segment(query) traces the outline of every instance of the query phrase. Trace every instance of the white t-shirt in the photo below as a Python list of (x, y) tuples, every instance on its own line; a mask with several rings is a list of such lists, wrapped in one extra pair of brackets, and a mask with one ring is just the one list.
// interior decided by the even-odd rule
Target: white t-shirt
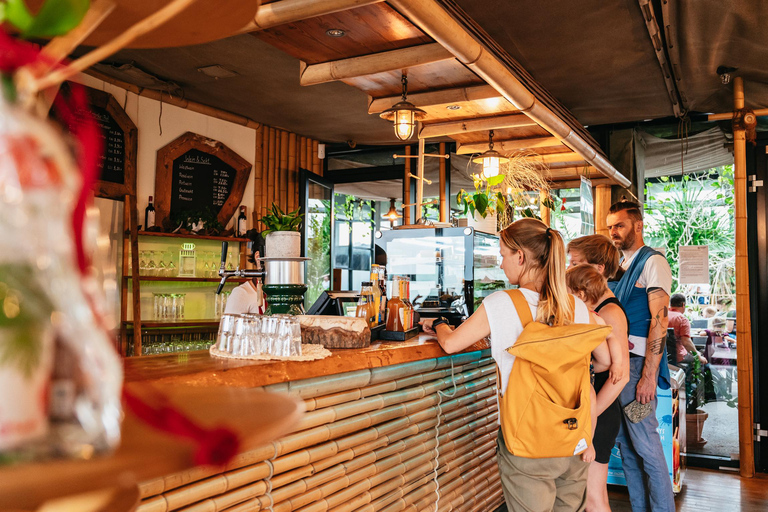
[[(636, 287), (649, 288), (660, 288), (666, 292), (668, 296), (671, 295), (672, 277), (671, 269), (665, 257), (659, 254), (653, 254), (646, 262), (642, 272), (636, 283)], [(645, 357), (646, 352), (647, 336), (643, 337), (633, 335), (629, 335), (628, 339), (632, 347), (629, 352)], [(632, 262), (638, 251), (636, 251), (622, 262), (621, 266), (626, 270)]]
[[(501, 376), (501, 390), (505, 393), (508, 383), (509, 377), (516, 358), (505, 350), (512, 346), (524, 328), (518, 316), (513, 303), (507, 292), (503, 291), (497, 291), (485, 298), (483, 302), (488, 318), (491, 330), (491, 347), (492, 355), (496, 362)], [(590, 323), (589, 312), (585, 304), (579, 299), (575, 297), (575, 323)], [(535, 319), (540, 295), (534, 291), (523, 288), (522, 292), (529, 305), (533, 319)]]
[(248, 281), (233, 289), (226, 303), (225, 314), (242, 314), (247, 313), (262, 314), (264, 307), (262, 290), (254, 285), (252, 281)]

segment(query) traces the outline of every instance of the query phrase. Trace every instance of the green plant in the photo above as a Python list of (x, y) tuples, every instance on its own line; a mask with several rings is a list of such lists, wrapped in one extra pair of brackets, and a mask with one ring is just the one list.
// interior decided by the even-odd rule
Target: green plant
[(306, 243), (306, 255), (311, 258), (307, 263), (307, 269), (305, 282), (309, 285), (305, 295), (307, 308), (312, 305), (322, 292), (328, 289), (331, 271), (330, 253), (331, 249), (331, 200), (312, 200), (309, 206), (307, 219), (309, 226)]
[(672, 292), (677, 291), (680, 286), (677, 278), (679, 270), (679, 246), (692, 245), (708, 245), (709, 251), (711, 295), (732, 298), (735, 293), (735, 232), (733, 202), (733, 166), (724, 166), (696, 175), (685, 175), (678, 182), (667, 177), (660, 177), (660, 183), (647, 183), (645, 188), (646, 198), (645, 208), (646, 220), (644, 232), (647, 244), (653, 247), (663, 247), (674, 277)]
[(295, 210), (287, 213), (282, 210), (277, 204), (273, 203), (268, 214), (264, 215), (260, 220), (266, 228), (262, 233), (265, 236), (276, 231), (299, 231), (304, 214), (299, 213), (300, 209)]
[(202, 224), (207, 232), (220, 232), (223, 228), (218, 219), (218, 213), (210, 207), (200, 209), (193, 209), (174, 212), (169, 216), (174, 229), (180, 227), (191, 231), (195, 225)]
[(715, 401), (722, 401), (732, 408), (737, 407), (737, 399), (732, 396), (730, 392), (730, 384), (729, 379), (723, 376), (716, 370), (714, 371), (709, 367), (702, 366), (698, 357), (694, 357), (686, 376), (686, 414), (694, 414), (706, 404)]
[[(473, 216), (476, 211), (483, 219), (490, 213), (502, 214), (506, 210), (507, 204), (507, 200), (504, 194), (500, 191), (494, 191), (493, 187), (501, 184), (505, 180), (505, 175), (501, 174), (487, 179), (482, 178), (476, 174), (472, 175), (475, 191), (473, 194), (461, 189), (457, 195), (457, 204), (463, 208), (463, 214)], [(483, 189), (483, 182), (485, 185)]]

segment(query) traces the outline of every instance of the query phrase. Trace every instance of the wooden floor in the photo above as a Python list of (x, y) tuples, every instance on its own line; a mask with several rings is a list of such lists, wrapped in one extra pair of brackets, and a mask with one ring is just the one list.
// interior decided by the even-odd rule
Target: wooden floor
[[(676, 497), (676, 512), (736, 512), (740, 511), (751, 512), (768, 511), (768, 475), (763, 474), (751, 479), (741, 478), (734, 472), (687, 469), (684, 478), (683, 490)], [(631, 512), (628, 494), (625, 488), (612, 486), (608, 488), (612, 512)]]
[[(688, 469), (685, 474), (683, 489), (676, 497), (676, 512), (768, 512), (768, 475), (762, 474), (754, 478), (746, 479), (739, 477), (737, 473), (692, 469)], [(615, 486), (609, 486), (609, 495), (612, 512), (632, 512), (626, 488)], [(503, 505), (494, 512), (506, 512), (507, 508)]]

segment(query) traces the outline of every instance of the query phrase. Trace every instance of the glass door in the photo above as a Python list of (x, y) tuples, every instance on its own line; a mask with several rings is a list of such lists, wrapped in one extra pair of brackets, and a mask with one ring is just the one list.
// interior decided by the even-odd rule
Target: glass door
[(305, 282), (308, 288), (305, 297), (305, 308), (308, 309), (323, 292), (331, 288), (332, 270), (332, 258), (333, 200), (334, 188), (332, 182), (312, 172), (301, 169), (300, 174), (300, 205), (304, 216), (302, 243), (302, 254), (309, 259), (306, 263)]

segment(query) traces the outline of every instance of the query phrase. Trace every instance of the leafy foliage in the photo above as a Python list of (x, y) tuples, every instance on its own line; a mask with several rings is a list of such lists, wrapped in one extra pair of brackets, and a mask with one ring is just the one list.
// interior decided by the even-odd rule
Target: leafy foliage
[(723, 166), (710, 172), (694, 175), (684, 175), (680, 181), (674, 181), (666, 177), (660, 178), (661, 184), (654, 186), (646, 183), (645, 232), (646, 243), (653, 247), (664, 247), (675, 280), (673, 284), (673, 292), (679, 290), (684, 293), (689, 290), (682, 289), (677, 280), (679, 273), (679, 246), (690, 245), (709, 245), (711, 294), (718, 296), (725, 296), (731, 299), (735, 293), (735, 231), (733, 201), (733, 166)]
[(476, 212), (483, 218), (492, 213), (502, 214), (506, 210), (507, 204), (507, 200), (504, 194), (499, 191), (491, 190), (496, 186), (502, 183), (506, 177), (502, 174), (486, 179), (485, 179), (476, 174), (472, 175), (475, 191), (472, 195), (462, 188), (457, 195), (457, 203), (461, 208), (463, 205), (463, 214), (473, 216)]
[(702, 366), (698, 357), (694, 357), (686, 377), (686, 414), (696, 414), (697, 409), (700, 409), (707, 403), (718, 400), (724, 401), (729, 407), (734, 408), (737, 406), (737, 397), (733, 397), (730, 392), (730, 382), (717, 371), (708, 366), (706, 367)]
[(291, 212), (285, 213), (277, 204), (273, 203), (268, 214), (263, 216), (260, 220), (266, 228), (262, 233), (264, 236), (276, 231), (299, 231), (304, 214), (299, 213), (300, 209), (297, 209)]
[(330, 254), (331, 250), (331, 204), (329, 200), (320, 200), (322, 207), (310, 206), (308, 215), (309, 231), (307, 238), (306, 254), (311, 258), (307, 263), (307, 272), (305, 281), (308, 285), (308, 289), (305, 295), (308, 308), (327, 288), (325, 277), (330, 278), (331, 268)]
[(79, 25), (89, 8), (91, 0), (46, 0), (37, 14), (33, 16), (28, 10), (24, 0), (6, 0), (0, 3), (0, 23), (6, 22), (18, 29), (25, 38), (45, 37), (53, 37), (65, 34)]

